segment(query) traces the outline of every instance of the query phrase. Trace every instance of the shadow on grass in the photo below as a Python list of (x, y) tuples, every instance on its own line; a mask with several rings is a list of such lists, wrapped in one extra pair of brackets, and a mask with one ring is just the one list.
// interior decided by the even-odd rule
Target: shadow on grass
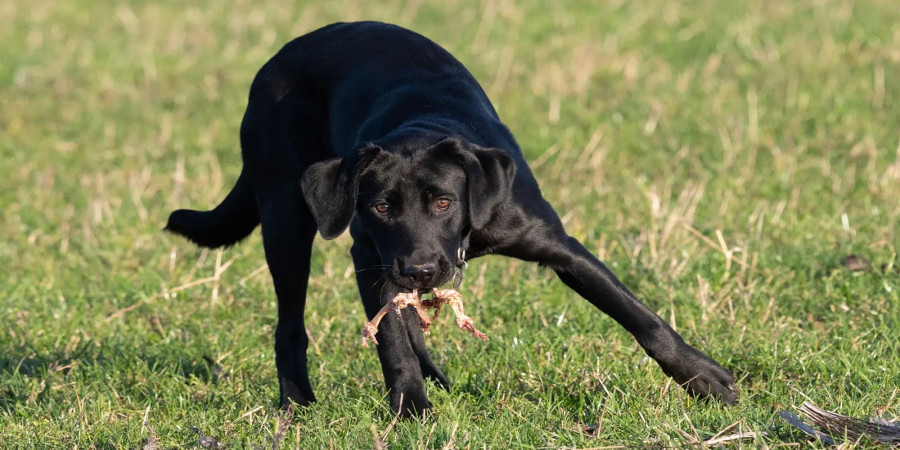
[(182, 346), (135, 346), (120, 342), (97, 342), (93, 340), (86, 340), (71, 348), (41, 350), (19, 345), (0, 357), (0, 379), (4, 380), (0, 393), (0, 409), (9, 411), (17, 403), (33, 402), (38, 405), (46, 404), (53, 396), (54, 388), (67, 384), (73, 384), (77, 387), (97, 383), (104, 383), (115, 396), (128, 396), (139, 402), (153, 400), (157, 382), (164, 383), (163, 378), (169, 380), (180, 379), (186, 384), (197, 382), (213, 386), (231, 375), (209, 357)]

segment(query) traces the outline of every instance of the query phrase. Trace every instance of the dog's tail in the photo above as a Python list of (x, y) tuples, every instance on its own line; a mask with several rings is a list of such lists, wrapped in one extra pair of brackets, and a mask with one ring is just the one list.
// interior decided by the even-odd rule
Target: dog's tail
[(253, 193), (246, 176), (242, 172), (235, 186), (222, 202), (211, 211), (199, 211), (182, 209), (171, 212), (165, 230), (182, 236), (202, 247), (213, 248), (232, 245), (247, 237), (259, 223), (259, 216)]

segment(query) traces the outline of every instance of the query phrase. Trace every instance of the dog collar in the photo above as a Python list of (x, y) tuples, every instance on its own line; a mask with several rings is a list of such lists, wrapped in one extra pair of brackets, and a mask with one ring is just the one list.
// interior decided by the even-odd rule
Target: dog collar
[(453, 286), (458, 291), (462, 283), (464, 273), (468, 266), (466, 259), (466, 249), (468, 248), (471, 231), (470, 229), (463, 236), (460, 247), (458, 247), (457, 256), (456, 269), (453, 278)]
[(459, 290), (461, 286), (463, 278), (464, 273), (468, 266), (467, 262), (465, 260), (466, 251), (460, 247), (457, 254), (458, 260), (456, 266), (455, 272), (453, 278), (453, 289)]

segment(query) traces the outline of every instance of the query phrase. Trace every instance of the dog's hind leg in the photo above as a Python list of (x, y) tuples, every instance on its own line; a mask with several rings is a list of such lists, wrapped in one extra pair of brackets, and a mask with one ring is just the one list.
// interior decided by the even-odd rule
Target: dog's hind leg
[(275, 356), (280, 388), (280, 400), (282, 407), (290, 407), (291, 401), (304, 406), (316, 400), (311, 387), (307, 367), (307, 349), (309, 341), (304, 322), (304, 312), (309, 275), (312, 246), (317, 230), (316, 223), (303, 198), (299, 182), (304, 169), (321, 155), (323, 147), (313, 127), (304, 125), (302, 104), (285, 101), (267, 110), (251, 100), (241, 127), (241, 141), (244, 163), (244, 172), (252, 183), (261, 225), (264, 248), (278, 302), (278, 322), (275, 333)]
[(316, 231), (315, 225), (294, 183), (269, 193), (260, 203), (264, 247), (278, 302), (278, 322), (275, 334), (275, 355), (280, 387), (280, 399), (282, 407), (289, 407), (292, 401), (300, 405), (306, 405), (315, 401), (308, 374), (306, 353), (309, 342), (304, 321), (304, 312), (312, 246)]
[[(425, 391), (424, 376), (439, 377), (446, 381), (443, 375), (430, 359), (425, 349), (417, 313), (408, 308), (401, 311), (402, 317), (392, 313), (386, 314), (379, 324), (377, 352), (381, 365), (392, 411), (404, 417), (422, 413), (432, 408)], [(399, 293), (399, 288), (389, 282), (375, 247), (368, 237), (355, 232), (351, 226), (354, 242), (351, 252), (354, 262), (359, 289), (368, 320), (372, 319), (384, 305), (391, 301)]]

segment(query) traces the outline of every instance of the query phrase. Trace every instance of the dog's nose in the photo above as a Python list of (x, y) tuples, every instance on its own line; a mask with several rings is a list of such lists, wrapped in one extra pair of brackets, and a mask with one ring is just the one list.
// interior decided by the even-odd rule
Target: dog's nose
[(430, 287), (429, 284), (434, 278), (439, 270), (437, 264), (416, 264), (414, 265), (405, 265), (401, 270), (401, 275), (413, 284), (423, 287)]

